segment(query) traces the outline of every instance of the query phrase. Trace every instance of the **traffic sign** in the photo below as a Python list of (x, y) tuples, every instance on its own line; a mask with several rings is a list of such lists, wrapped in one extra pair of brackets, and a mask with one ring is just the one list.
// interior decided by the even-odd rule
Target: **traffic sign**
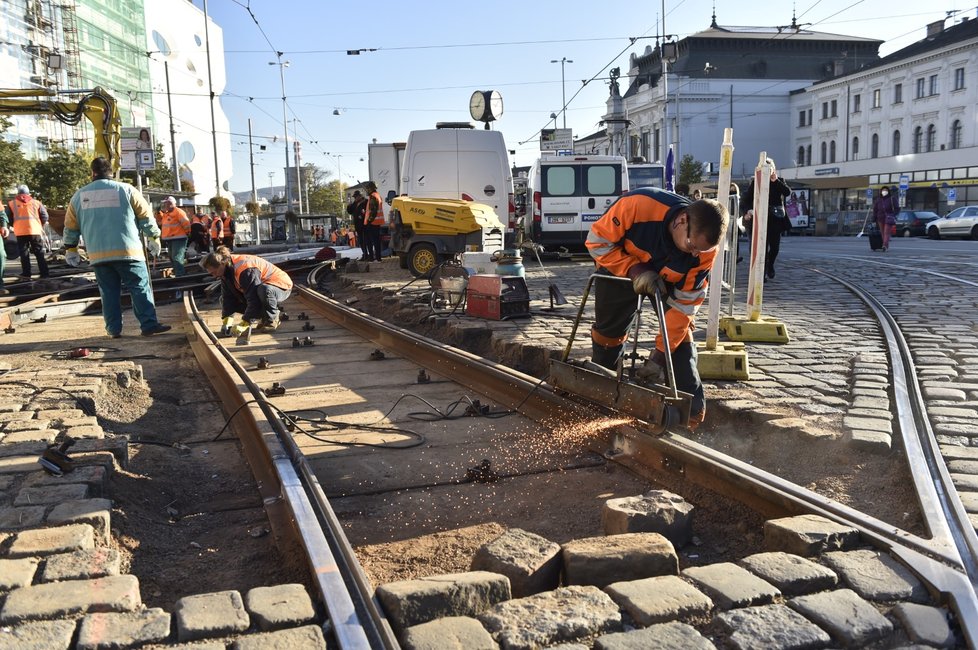
[(909, 179), (910, 181), (909, 175), (905, 174), (900, 176), (899, 185), (899, 189), (905, 191), (909, 188)]
[(956, 204), (956, 191), (955, 187), (948, 190), (947, 197), (947, 205), (952, 206)]
[(867, 202), (872, 203), (873, 197), (873, 192), (872, 188), (867, 188), (866, 191), (866, 198)]

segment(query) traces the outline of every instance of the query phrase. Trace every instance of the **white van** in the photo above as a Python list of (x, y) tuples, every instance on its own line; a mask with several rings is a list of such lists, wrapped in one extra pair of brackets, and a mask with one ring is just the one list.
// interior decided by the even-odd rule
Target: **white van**
[(553, 246), (583, 245), (592, 223), (598, 220), (610, 205), (629, 189), (625, 158), (620, 156), (596, 155), (542, 156), (530, 167), (528, 192), (532, 194), (532, 217), (525, 220), (525, 235), (537, 244)]
[(476, 129), (469, 123), (437, 123), (435, 129), (410, 131), (404, 154), (399, 194), (417, 198), (443, 198), (472, 201), (491, 206), (512, 236), (516, 221), (513, 179), (506, 146), (502, 132)]

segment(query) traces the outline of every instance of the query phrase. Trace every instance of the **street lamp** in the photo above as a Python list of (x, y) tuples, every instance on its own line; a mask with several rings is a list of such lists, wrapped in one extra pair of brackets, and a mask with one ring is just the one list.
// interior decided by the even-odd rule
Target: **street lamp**
[(268, 62), (268, 65), (278, 65), (280, 69), (280, 75), (283, 109), (283, 124), (285, 139), (285, 194), (287, 211), (292, 211), (292, 202), (290, 182), (290, 154), (288, 146), (288, 131), (287, 102), (284, 78), (284, 69), (291, 64), (288, 60), (282, 61), (283, 52), (276, 52), (278, 62)]
[(551, 60), (551, 63), (561, 63), (562, 93), (562, 112), (563, 128), (566, 128), (566, 101), (565, 80), (564, 67), (566, 63), (573, 63), (573, 60), (563, 57), (559, 60)]

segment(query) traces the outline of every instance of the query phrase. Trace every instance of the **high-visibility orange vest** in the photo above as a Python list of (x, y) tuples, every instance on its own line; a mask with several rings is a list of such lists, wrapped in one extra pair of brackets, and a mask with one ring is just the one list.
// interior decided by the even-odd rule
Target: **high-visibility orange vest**
[(291, 278), (282, 270), (260, 257), (251, 255), (231, 255), (234, 272), (235, 283), (239, 291), (242, 291), (240, 277), (245, 270), (252, 268), (258, 269), (262, 284), (269, 284), (289, 291), (293, 285)]
[(212, 239), (221, 239), (223, 236), (223, 221), (216, 215), (211, 221), (210, 230), (210, 234)]
[(234, 234), (233, 230), (233, 219), (229, 214), (221, 219), (222, 223), (223, 237), (230, 237)]
[[(373, 191), (368, 198), (368, 203), (365, 212), (365, 217), (364, 222), (366, 225), (383, 226), (385, 222), (383, 210), (383, 202), (378, 191)], [(375, 199), (378, 207), (376, 217), (371, 220), (370, 217), (370, 199)]]
[(178, 207), (174, 207), (171, 211), (167, 212), (160, 211), (161, 225), (161, 239), (170, 239), (188, 236), (190, 231), (190, 221), (184, 211)]
[(39, 235), (43, 234), (43, 230), (40, 215), (40, 209), (41, 203), (32, 198), (25, 202), (15, 198), (8, 203), (13, 217), (13, 229), (16, 236), (22, 236)]

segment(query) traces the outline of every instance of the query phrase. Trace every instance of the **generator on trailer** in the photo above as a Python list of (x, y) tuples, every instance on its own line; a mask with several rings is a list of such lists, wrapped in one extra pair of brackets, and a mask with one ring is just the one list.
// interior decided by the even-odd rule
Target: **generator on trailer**
[(484, 204), (454, 199), (414, 198), (402, 196), (393, 198), (391, 216), (391, 249), (399, 259), (401, 268), (408, 268), (414, 276), (421, 276), (430, 272), (440, 263), (468, 251), (481, 251), (492, 252), (503, 248), (504, 226), (492, 207)]

